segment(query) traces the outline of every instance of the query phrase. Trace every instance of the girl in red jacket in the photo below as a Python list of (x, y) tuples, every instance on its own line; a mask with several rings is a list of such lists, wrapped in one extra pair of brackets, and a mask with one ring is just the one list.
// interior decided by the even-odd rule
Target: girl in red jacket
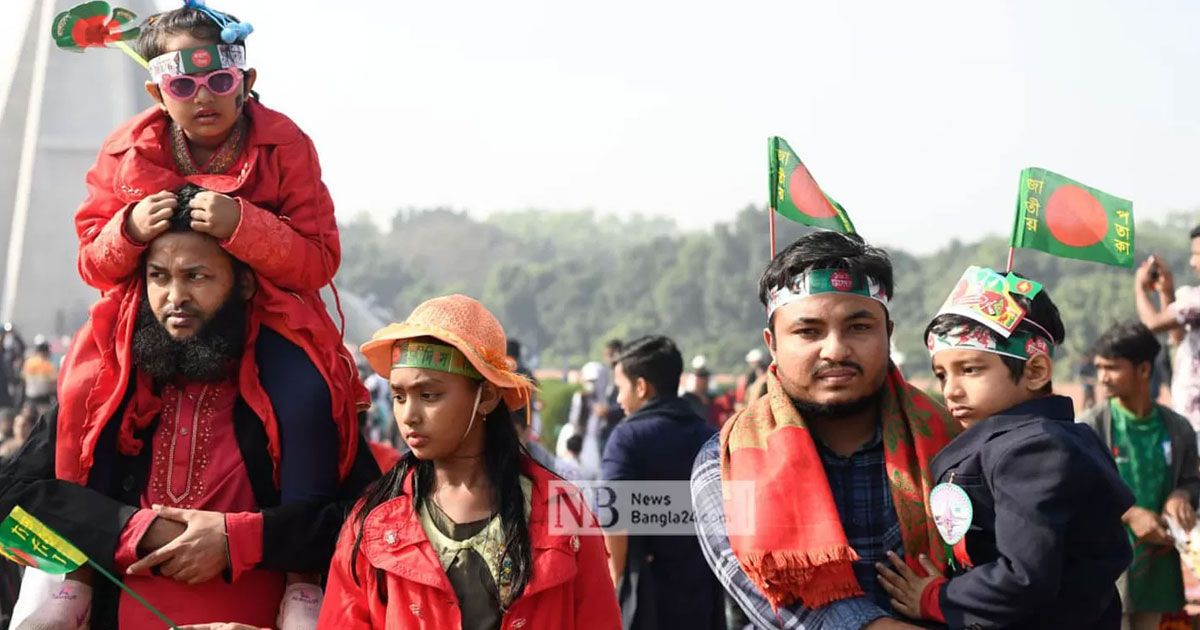
[(160, 412), (159, 387), (132, 365), (132, 335), (145, 290), (139, 267), (148, 243), (166, 231), (184, 185), (204, 189), (187, 200), (193, 230), (209, 235), (256, 273), (256, 292), (250, 312), (238, 394), (265, 424), (281, 504), (307, 500), (331, 500), (354, 458), (357, 435), (356, 404), (367, 399), (337, 327), (327, 313), (318, 291), (332, 280), (341, 259), (332, 199), (320, 178), (320, 168), (312, 142), (290, 119), (261, 105), (252, 91), (257, 72), (246, 65), (244, 39), (251, 27), (191, 0), (182, 8), (151, 16), (142, 26), (136, 48), (149, 61), (150, 79), (145, 86), (156, 105), (123, 124), (107, 138), (86, 179), (88, 195), (75, 217), (80, 242), (79, 271), (86, 282), (103, 292), (64, 363), (59, 394), (56, 476), (86, 486), (100, 432), (111, 422), (120, 422), (120, 449), (129, 456), (143, 448), (135, 433), (147, 427)]
[(567, 499), (559, 478), (537, 464), (522, 450), (509, 410), (527, 406), (533, 388), (506, 355), (505, 333), (494, 316), (475, 300), (458, 295), (433, 299), (419, 306), (405, 322), (384, 327), (361, 349), (375, 371), (390, 378), (397, 424), (411, 452), (368, 491), (344, 526), (331, 565), (318, 628), (461, 629), (537, 628), (602, 630), (620, 628), (619, 613), (602, 536), (558, 533), (551, 528), (549, 514), (555, 502)]

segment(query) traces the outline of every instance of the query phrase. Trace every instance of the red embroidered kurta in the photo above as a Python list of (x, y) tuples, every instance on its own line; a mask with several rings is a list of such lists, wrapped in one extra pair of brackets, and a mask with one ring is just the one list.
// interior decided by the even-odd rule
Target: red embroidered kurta
[[(152, 463), (148, 483), (141, 496), (142, 509), (131, 518), (122, 533), (115, 560), (120, 573), (137, 560), (137, 545), (156, 516), (150, 506), (155, 505), (225, 512), (233, 580), (231, 584), (219, 577), (195, 586), (156, 576), (127, 576), (126, 583), (178, 624), (230, 621), (272, 628), (285, 586), (284, 574), (252, 569), (262, 556), (262, 521), (234, 431), (233, 412), (238, 390), (233, 380), (221, 383), (193, 383), (168, 385), (163, 388), (160, 421), (152, 441)], [(122, 593), (119, 614), (121, 628), (148, 628), (162, 626), (161, 621), (126, 594)]]
[[(130, 348), (143, 280), (136, 275), (145, 246), (133, 242), (124, 232), (125, 215), (142, 198), (162, 190), (174, 191), (188, 182), (238, 199), (242, 216), (234, 234), (221, 245), (255, 270), (258, 282), (247, 343), (251, 350), (260, 325), (267, 325), (304, 350), (329, 385), (335, 417), (340, 429), (339, 472), (344, 477), (353, 461), (357, 435), (356, 406), (368, 400), (338, 329), (326, 312), (318, 291), (332, 280), (340, 261), (340, 247), (331, 197), (320, 179), (320, 168), (312, 142), (290, 119), (251, 100), (245, 108), (251, 124), (245, 148), (226, 173), (180, 176), (168, 148), (166, 115), (154, 107), (126, 122), (107, 139), (87, 177), (88, 196), (75, 217), (81, 245), (78, 266), (84, 280), (103, 292), (87, 323), (79, 331), (65, 361), (59, 385), (60, 412), (58, 425), (56, 474), (59, 478), (85, 484), (93, 462), (93, 451), (102, 428), (118, 408), (133, 373)], [(277, 422), (270, 402), (259, 383), (252, 352), (247, 352), (241, 371), (241, 396), (264, 422), (278, 482), (280, 446)], [(134, 454), (141, 446), (132, 434), (156, 415), (159, 403), (147, 387), (139, 386), (122, 419), (121, 452)]]

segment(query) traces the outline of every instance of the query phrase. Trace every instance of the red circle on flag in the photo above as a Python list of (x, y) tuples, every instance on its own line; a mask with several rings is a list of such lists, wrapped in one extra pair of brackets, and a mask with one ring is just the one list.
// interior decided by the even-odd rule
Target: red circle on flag
[(838, 291), (843, 292), (850, 291), (853, 287), (853, 280), (849, 273), (843, 270), (837, 270), (832, 273), (830, 277), (830, 283), (832, 287)]
[(193, 51), (191, 58), (191, 63), (198, 68), (203, 68), (209, 66), (212, 62), (212, 57), (208, 50), (202, 49)]
[(1102, 241), (1108, 234), (1108, 218), (1100, 201), (1088, 191), (1073, 185), (1062, 185), (1050, 197), (1045, 207), (1046, 223), (1053, 236), (1063, 244), (1073, 247), (1089, 247)]
[(799, 211), (806, 215), (816, 218), (832, 218), (837, 216), (836, 211), (817, 187), (811, 175), (803, 164), (799, 164), (792, 172), (788, 181), (788, 188), (790, 199)]

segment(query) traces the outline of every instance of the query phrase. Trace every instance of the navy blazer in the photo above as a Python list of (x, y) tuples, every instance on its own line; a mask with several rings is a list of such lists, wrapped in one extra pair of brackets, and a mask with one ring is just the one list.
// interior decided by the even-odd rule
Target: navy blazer
[(1119, 628), (1121, 610), (1115, 582), (1131, 561), (1131, 549), (1121, 517), (1135, 499), (1120, 477), (1112, 458), (1092, 429), (1074, 422), (1073, 401), (1061, 396), (1050, 396), (1027, 402), (975, 424), (943, 449), (931, 462), (936, 482), (950, 482), (963, 488), (973, 504), (974, 518), (964, 541), (973, 567), (952, 577), (939, 591), (939, 605), (950, 628)]

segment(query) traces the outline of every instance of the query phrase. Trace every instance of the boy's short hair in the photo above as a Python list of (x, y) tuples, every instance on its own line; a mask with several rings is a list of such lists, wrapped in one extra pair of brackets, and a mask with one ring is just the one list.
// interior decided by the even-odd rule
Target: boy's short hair
[(1189, 238), (1192, 239), (1200, 238), (1200, 225), (1196, 225), (1189, 233)]
[[(1013, 298), (1026, 313), (1026, 317), (1014, 332), (1021, 332), (1042, 337), (1048, 332), (1051, 337), (1050, 341), (1056, 346), (1061, 346), (1067, 334), (1058, 309), (1047, 292), (1043, 288), (1032, 301), (1023, 295), (1013, 294)], [(934, 318), (924, 331), (923, 340), (931, 334), (941, 336), (963, 327), (973, 330), (983, 330), (997, 343), (1003, 342), (1004, 338), (990, 328), (974, 320), (956, 314), (943, 314)], [(1024, 373), (1026, 361), (1013, 357), (997, 355), (1007, 367), (1013, 381), (1018, 382)], [(1053, 385), (1049, 382), (1041, 393), (1050, 393)], [(1014, 272), (1014, 276), (1022, 278), (1026, 277)], [(1040, 325), (1044, 332), (1033, 325)]]
[(657, 396), (668, 398), (676, 396), (683, 370), (683, 360), (682, 355), (672, 340), (664, 336), (652, 335), (635, 339), (626, 345), (616, 361), (621, 367), (626, 377), (632, 382), (641, 378), (654, 387)]
[(569, 437), (566, 441), (565, 445), (568, 452), (577, 455), (581, 453), (583, 441), (583, 435), (576, 434)]
[(1092, 347), (1092, 355), (1108, 359), (1127, 359), (1135, 366), (1144, 363), (1153, 365), (1161, 349), (1161, 344), (1150, 329), (1140, 322), (1134, 321), (1126, 321), (1114, 325), (1097, 338)]
[[(188, 34), (197, 39), (218, 44), (222, 43), (221, 34), (222, 28), (205, 13), (193, 7), (182, 7), (173, 10), (151, 15), (142, 23), (134, 48), (144, 59), (150, 60), (164, 53), (165, 39), (169, 35)], [(232, 20), (237, 21), (233, 15), (225, 14)], [(237, 44), (245, 45), (245, 41), (238, 41)]]
[(881, 283), (888, 298), (892, 298), (894, 287), (892, 262), (884, 250), (867, 244), (860, 235), (821, 230), (813, 232), (798, 239), (774, 257), (764, 270), (759, 280), (758, 291), (760, 301), (765, 308), (768, 304), (772, 289), (783, 286), (794, 276), (810, 269), (844, 269), (856, 275), (866, 275)]

